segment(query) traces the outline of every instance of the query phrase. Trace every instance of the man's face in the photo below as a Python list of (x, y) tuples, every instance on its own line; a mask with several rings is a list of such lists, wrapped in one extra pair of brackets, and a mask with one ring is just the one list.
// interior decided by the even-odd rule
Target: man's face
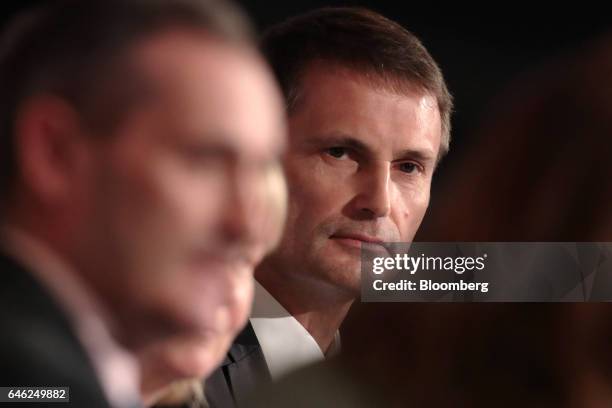
[(86, 245), (99, 272), (91, 275), (102, 276), (97, 283), (134, 342), (150, 336), (149, 331), (190, 337), (205, 349), (208, 339), (211, 346), (234, 335), (245, 323), (252, 298), (252, 270), (267, 250), (275, 225), (271, 225), (269, 180), (279, 171), (278, 158), (284, 142), (283, 111), (275, 86), (264, 66), (251, 51), (224, 44), (203, 34), (177, 31), (160, 35), (136, 48), (135, 63), (153, 87), (150, 99), (133, 108), (111, 137), (102, 140), (91, 137), (93, 164), (91, 193), (94, 197), (95, 234)]
[(412, 241), (428, 206), (431, 182), (440, 145), (441, 133), (440, 117), (435, 98), (417, 89), (400, 94), (392, 93), (368, 82), (362, 75), (342, 68), (332, 69), (319, 64), (307, 68), (301, 83), (302, 94), (289, 121), (290, 146), (284, 162), (290, 195), (288, 219), (281, 246), (270, 259), (282, 268), (282, 273), (301, 273), (308, 277), (346, 290), (353, 294), (358, 293), (360, 281), (360, 248), (375, 250), (382, 249), (370, 242)]

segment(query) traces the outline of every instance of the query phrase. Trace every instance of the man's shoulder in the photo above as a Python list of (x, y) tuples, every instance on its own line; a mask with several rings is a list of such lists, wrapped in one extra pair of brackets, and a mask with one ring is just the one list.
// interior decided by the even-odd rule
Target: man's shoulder
[(0, 386), (70, 386), (70, 400), (80, 406), (79, 402), (92, 407), (107, 407), (105, 400), (91, 363), (60, 308), (24, 267), (10, 258), (0, 254), (0, 349), (0, 359), (2, 366), (0, 373)]
[[(47, 292), (28, 271), (23, 265), (0, 253), (0, 321), (2, 325), (0, 328), (5, 335), (1, 337), (3, 342), (11, 341), (27, 346), (36, 346), (37, 339), (46, 339), (58, 336), (77, 340), (72, 334), (69, 323), (60, 308)], [(20, 342), (16, 340), (24, 340)]]

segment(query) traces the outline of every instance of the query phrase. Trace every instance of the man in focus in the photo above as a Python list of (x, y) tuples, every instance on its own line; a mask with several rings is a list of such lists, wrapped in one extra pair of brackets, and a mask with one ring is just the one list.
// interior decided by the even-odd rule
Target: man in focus
[(283, 160), (289, 189), (288, 219), (280, 245), (256, 270), (256, 295), (250, 322), (234, 343), (225, 361), (207, 382), (208, 398), (218, 406), (245, 405), (254, 389), (295, 369), (335, 354), (341, 349), (338, 330), (350, 307), (360, 293), (360, 251), (384, 251), (384, 242), (411, 242), (428, 208), (432, 178), (437, 164), (449, 148), (452, 100), (438, 66), (417, 38), (398, 24), (376, 13), (361, 8), (325, 8), (292, 18), (269, 29), (262, 40), (262, 48), (283, 90), (289, 121), (289, 149)]

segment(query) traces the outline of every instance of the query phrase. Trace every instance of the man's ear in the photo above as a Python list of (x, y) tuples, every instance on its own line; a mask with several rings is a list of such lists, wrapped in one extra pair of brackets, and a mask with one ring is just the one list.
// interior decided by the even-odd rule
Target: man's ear
[(15, 123), (15, 140), (17, 163), (24, 187), (37, 198), (48, 204), (53, 205), (74, 197), (73, 182), (83, 169), (84, 138), (78, 113), (65, 101), (57, 97), (45, 95), (33, 97), (23, 103), (19, 108)]

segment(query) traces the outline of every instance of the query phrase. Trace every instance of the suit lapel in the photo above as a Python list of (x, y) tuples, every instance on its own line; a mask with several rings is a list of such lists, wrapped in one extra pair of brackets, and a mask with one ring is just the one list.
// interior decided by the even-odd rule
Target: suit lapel
[(271, 378), (259, 343), (252, 327), (250, 321), (242, 332), (238, 335), (227, 354), (222, 364), (206, 382), (205, 390), (207, 399), (212, 407), (242, 407), (247, 404), (250, 394), (257, 388), (270, 382)]

